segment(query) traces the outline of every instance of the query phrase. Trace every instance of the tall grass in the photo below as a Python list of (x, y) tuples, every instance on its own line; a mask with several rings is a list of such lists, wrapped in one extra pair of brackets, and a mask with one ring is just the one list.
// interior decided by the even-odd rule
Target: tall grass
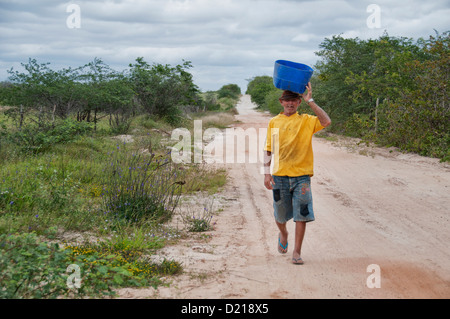
[[(10, 236), (11, 247), (20, 247), (14, 244), (26, 239), (44, 245), (49, 239), (63, 244), (68, 253), (61, 253), (67, 262), (79, 264), (87, 272), (83, 273), (84, 282), (92, 284), (92, 290), (84, 286), (83, 294), (92, 295), (105, 291), (109, 294), (114, 287), (142, 283), (141, 279), (145, 277), (145, 282), (155, 285), (161, 284), (158, 276), (179, 273), (182, 268), (176, 261), (166, 260), (159, 264), (153, 263), (148, 257), (174, 237), (174, 231), (163, 222), (170, 220), (179, 202), (180, 194), (201, 191), (215, 192), (226, 182), (226, 171), (213, 169), (199, 164), (178, 166), (172, 162), (164, 141), (170, 128), (147, 117), (137, 117), (130, 125), (136, 133), (133, 137), (134, 142), (128, 143), (119, 142), (104, 130), (95, 132), (74, 128), (70, 136), (51, 137), (62, 130), (58, 128), (41, 132), (41, 142), (19, 134), (13, 123), (2, 121), (1, 111), (0, 118), (2, 134), (0, 142), (0, 235)], [(23, 254), (29, 255), (28, 250), (17, 249), (6, 251), (0, 245), (0, 260), (4, 261), (5, 271), (10, 271), (13, 264), (17, 271), (10, 275), (26, 278), (32, 269), (22, 267)], [(67, 236), (75, 233), (87, 238), (96, 238), (98, 242), (87, 241), (81, 244), (66, 240)], [(55, 297), (65, 289), (64, 283), (57, 281), (58, 290), (50, 294)], [(22, 295), (34, 298), (41, 293), (20, 290)], [(53, 270), (61, 272), (68, 266), (51, 264)], [(42, 265), (53, 261), (29, 260), (29, 264)], [(8, 279), (8, 291), (16, 291), (15, 282)], [(102, 275), (106, 282), (89, 277), (88, 273)], [(15, 144), (31, 141), (26, 148)], [(60, 125), (77, 125), (68, 120)], [(23, 130), (21, 134), (33, 134), (31, 130)], [(46, 147), (33, 147), (42, 142)], [(51, 259), (54, 254), (50, 251), (47, 257)], [(25, 237), (29, 233), (39, 237)], [(31, 253), (32, 259), (39, 254)], [(21, 297), (13, 294), (8, 296)]]
[(164, 222), (170, 219), (179, 199), (182, 184), (184, 184), (183, 175), (184, 170), (180, 170), (170, 159), (170, 153), (157, 156), (153, 154), (141, 154), (128, 151), (125, 142), (110, 153), (110, 160), (103, 170), (103, 174), (102, 210), (116, 220), (134, 223), (149, 219), (153, 221)]

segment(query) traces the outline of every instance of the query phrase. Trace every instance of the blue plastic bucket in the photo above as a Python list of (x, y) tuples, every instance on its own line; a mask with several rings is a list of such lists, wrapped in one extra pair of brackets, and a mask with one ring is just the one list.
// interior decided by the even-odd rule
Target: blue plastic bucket
[(282, 90), (288, 90), (302, 94), (306, 91), (306, 87), (312, 76), (314, 70), (310, 67), (304, 64), (283, 60), (277, 60), (274, 67), (273, 84), (278, 88)]

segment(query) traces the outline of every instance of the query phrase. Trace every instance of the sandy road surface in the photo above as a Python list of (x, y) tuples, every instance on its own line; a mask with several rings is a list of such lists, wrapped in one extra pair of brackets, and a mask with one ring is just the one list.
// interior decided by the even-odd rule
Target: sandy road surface
[[(277, 229), (273, 221), (272, 194), (264, 186), (259, 163), (225, 164), (229, 172), (230, 183), (217, 199), (224, 209), (214, 218), (217, 223), (210, 240), (200, 236), (180, 241), (176, 246), (166, 247), (160, 254), (183, 262), (185, 274), (173, 278), (171, 286), (157, 289), (121, 290), (120, 295), (124, 298), (357, 298), (450, 298), (450, 167), (436, 160), (379, 148), (357, 146), (348, 139), (336, 142), (314, 137), (315, 176), (311, 179), (316, 220), (308, 224), (302, 252), (305, 265), (291, 265), (292, 246), (285, 256), (277, 252)], [(270, 115), (255, 112), (248, 96), (243, 96), (238, 106), (238, 128), (266, 128)], [(375, 274), (366, 270), (372, 264), (379, 265), (379, 288), (369, 288), (366, 283), (369, 276)], [(288, 225), (290, 233), (295, 234), (292, 221)]]

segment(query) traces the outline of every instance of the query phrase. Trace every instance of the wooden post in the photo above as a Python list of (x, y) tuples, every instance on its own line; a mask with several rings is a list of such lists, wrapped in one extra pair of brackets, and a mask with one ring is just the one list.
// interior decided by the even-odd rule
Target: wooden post
[(376, 101), (375, 116), (375, 132), (377, 132), (378, 120), (378, 110), (379, 102), (379, 98), (378, 96)]
[(23, 106), (21, 103), (20, 108), (20, 116), (19, 127), (19, 131), (21, 131), (23, 123), (24, 114), (23, 110)]
[(52, 114), (52, 127), (54, 127), (55, 117), (56, 108), (56, 104), (54, 104), (54, 106)]
[(97, 108), (95, 108), (94, 111), (94, 130), (96, 133), (97, 125)]

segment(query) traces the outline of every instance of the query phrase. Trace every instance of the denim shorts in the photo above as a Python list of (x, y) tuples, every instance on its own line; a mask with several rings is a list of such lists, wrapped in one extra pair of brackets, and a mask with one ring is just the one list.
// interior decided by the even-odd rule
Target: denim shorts
[(298, 221), (309, 222), (314, 220), (313, 206), (311, 189), (310, 176), (308, 175), (295, 177), (283, 176), (274, 176), (273, 177), (275, 184), (273, 187), (273, 200), (274, 214), (276, 221), (283, 224), (293, 218), (294, 221)]

